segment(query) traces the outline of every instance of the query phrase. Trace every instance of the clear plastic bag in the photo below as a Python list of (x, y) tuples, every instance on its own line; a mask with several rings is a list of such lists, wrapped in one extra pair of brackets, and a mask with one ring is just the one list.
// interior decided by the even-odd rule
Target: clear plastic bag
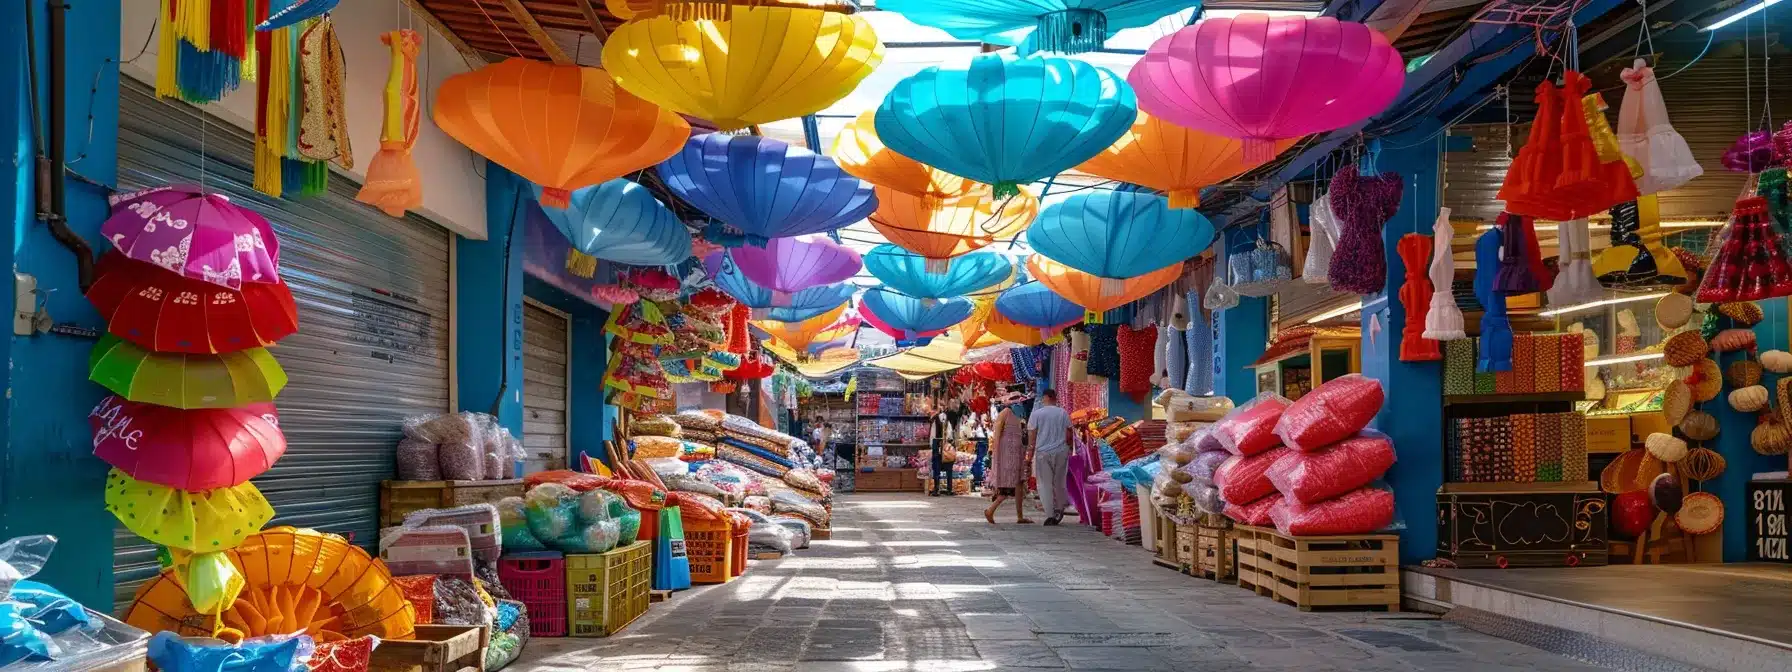
[(1278, 394), (1266, 392), (1228, 414), (1212, 426), (1212, 434), (1225, 449), (1236, 455), (1250, 456), (1269, 450), (1280, 443), (1280, 438), (1275, 435), (1274, 431), (1281, 416), (1291, 402)]
[(399, 441), (396, 452), (396, 467), (397, 475), (400, 480), (424, 481), (437, 481), (442, 480), (440, 469), (437, 444), (406, 436)]
[(1299, 451), (1313, 451), (1349, 437), (1365, 427), (1381, 411), (1384, 401), (1384, 392), (1380, 381), (1359, 374), (1348, 374), (1319, 385), (1283, 411), (1275, 424), (1274, 433), (1286, 445)]
[(545, 544), (532, 532), (525, 510), (524, 498), (520, 497), (507, 497), (496, 503), (501, 528), (502, 546), (506, 551), (537, 551), (546, 550)]
[(622, 509), (626, 507), (621, 496), (606, 490), (596, 489), (581, 494), (579, 498), (579, 522), (586, 524), (615, 519)]
[(1224, 463), (1214, 472), (1213, 483), (1220, 491), (1224, 500), (1230, 504), (1239, 504), (1251, 502), (1276, 491), (1272, 482), (1268, 479), (1267, 472), (1274, 462), (1291, 451), (1284, 447), (1277, 447), (1271, 450), (1247, 457), (1235, 456)]
[(1317, 536), (1367, 534), (1388, 527), (1395, 519), (1395, 505), (1393, 492), (1377, 487), (1363, 487), (1335, 498), (1311, 504), (1303, 504), (1280, 498), (1267, 512), (1280, 533), (1290, 536)]
[(1369, 429), (1357, 435), (1335, 443), (1316, 452), (1289, 451), (1268, 468), (1267, 477), (1279, 492), (1292, 504), (1311, 504), (1342, 495), (1380, 479), (1395, 462), (1395, 451), (1390, 439), (1385, 435)]
[(545, 483), (529, 490), (524, 497), (526, 517), (531, 531), (545, 543), (552, 545), (558, 540), (576, 531), (579, 508), (579, 493), (564, 485), (553, 483)]

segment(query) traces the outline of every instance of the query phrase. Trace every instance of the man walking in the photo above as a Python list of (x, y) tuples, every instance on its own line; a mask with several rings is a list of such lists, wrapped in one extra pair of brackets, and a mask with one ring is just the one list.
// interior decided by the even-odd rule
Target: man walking
[(1030, 443), (1034, 448), (1034, 475), (1037, 480), (1042, 504), (1048, 516), (1043, 525), (1059, 525), (1069, 499), (1066, 482), (1070, 447), (1070, 420), (1066, 411), (1056, 405), (1057, 397), (1054, 390), (1045, 390), (1039, 397), (1040, 402), (1027, 419)]

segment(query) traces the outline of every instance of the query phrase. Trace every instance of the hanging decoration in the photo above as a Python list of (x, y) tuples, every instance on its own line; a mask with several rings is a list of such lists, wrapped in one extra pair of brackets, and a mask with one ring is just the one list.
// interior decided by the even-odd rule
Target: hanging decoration
[(265, 472), (286, 452), (286, 441), (278, 426), (278, 416), (272, 402), (251, 402), (232, 408), (199, 408), (191, 410), (130, 401), (116, 396), (105, 397), (89, 415), (95, 455), (132, 479), (176, 489), (198, 492), (237, 486)]
[(1001, 338), (990, 333), (987, 327), (988, 320), (995, 312), (996, 295), (986, 293), (979, 295), (965, 297), (972, 301), (972, 314), (955, 328), (961, 342), (966, 343), (968, 348), (978, 348), (992, 346), (1002, 342)]
[(1202, 4), (1197, 0), (982, 0), (972, 3), (955, 0), (881, 0), (876, 9), (898, 13), (914, 23), (943, 30), (958, 39), (999, 44), (1013, 44), (1030, 29), (1034, 43), (1040, 51), (1076, 54), (1098, 51), (1106, 40), (1122, 29), (1148, 26), (1165, 17)]
[(1030, 276), (1060, 296), (1095, 313), (1101, 313), (1142, 298), (1173, 282), (1181, 275), (1183, 264), (1178, 262), (1144, 274), (1126, 279), (1116, 288), (1104, 278), (1073, 269), (1036, 253), (1028, 258), (1027, 267)]
[(1559, 250), (1558, 274), (1553, 285), (1547, 289), (1547, 297), (1551, 305), (1566, 306), (1592, 302), (1604, 297), (1604, 290), (1595, 276), (1591, 263), (1591, 249), (1588, 220), (1584, 218), (1557, 223), (1557, 242)]
[(1592, 271), (1604, 284), (1633, 286), (1651, 284), (1675, 286), (1696, 278), (1695, 271), (1662, 244), (1663, 232), (1660, 226), (1658, 195), (1644, 195), (1634, 201), (1617, 204), (1610, 209), (1610, 246), (1593, 256)]
[(1012, 277), (1015, 270), (1014, 265), (1006, 258), (994, 252), (974, 252), (958, 257), (942, 272), (932, 268), (927, 258), (891, 244), (881, 244), (869, 251), (864, 258), (866, 269), (886, 287), (911, 297), (928, 300), (967, 295), (992, 287)]
[(929, 344), (937, 337), (950, 331), (950, 327), (910, 333), (906, 333), (902, 330), (892, 326), (868, 306), (861, 304), (859, 308), (859, 315), (864, 323), (893, 339), (898, 347), (905, 347), (924, 346)]
[(1429, 278), (1434, 290), (1425, 316), (1425, 329), (1422, 334), (1423, 338), (1438, 341), (1460, 340), (1467, 337), (1462, 313), (1456, 302), (1453, 289), (1455, 274), (1454, 256), (1450, 244), (1436, 244), (1436, 241), (1453, 241), (1455, 233), (1450, 218), (1451, 210), (1446, 207), (1440, 209), (1439, 214), (1434, 223), (1433, 236), (1433, 253), (1429, 268)]
[(216, 354), (268, 346), (298, 330), (297, 309), (290, 290), (282, 283), (245, 283), (240, 292), (202, 281), (185, 278), (152, 264), (130, 260), (120, 254), (108, 253), (98, 261), (96, 281), (85, 295), (107, 321), (107, 331), (146, 350), (159, 353)]
[[(622, 264), (641, 266), (661, 266), (675, 264), (692, 256), (692, 238), (687, 228), (668, 207), (655, 198), (647, 188), (623, 178), (618, 178), (574, 190), (563, 207), (531, 208), (528, 217), (543, 217), (571, 243), (565, 263), (567, 271), (578, 277), (589, 278), (594, 276), (599, 259)], [(537, 200), (546, 197), (542, 186), (531, 185)]]
[(858, 252), (824, 237), (812, 237), (785, 237), (772, 239), (763, 246), (747, 245), (724, 252), (740, 273), (755, 284), (771, 290), (773, 306), (787, 306), (793, 294), (815, 287), (841, 283), (855, 276), (865, 266)]
[(1507, 315), (1506, 297), (1498, 293), (1497, 289), (1500, 254), (1504, 241), (1501, 227), (1493, 227), (1479, 237), (1475, 245), (1475, 273), (1473, 283), (1474, 293), (1483, 310), (1480, 340), (1477, 347), (1478, 355), (1477, 370), (1483, 373), (1511, 371), (1513, 367), (1512, 349), (1514, 337)]
[(830, 154), (847, 173), (878, 186), (924, 198), (929, 203), (964, 196), (980, 186), (975, 182), (926, 165), (891, 150), (877, 136), (874, 109), (866, 111), (842, 128), (836, 138)]
[(1619, 111), (1617, 130), (1621, 151), (1640, 165), (1642, 174), (1637, 180), (1638, 192), (1643, 195), (1653, 194), (1678, 187), (1703, 174), (1703, 170), (1683, 137), (1671, 124), (1662, 94), (1653, 70), (1644, 59), (1639, 58), (1621, 73), (1626, 89)]
[(338, 4), (340, 0), (289, 0), (282, 9), (273, 12), (259, 23), (254, 25), (255, 31), (270, 31), (291, 26), (308, 19), (319, 17), (333, 10)]
[(895, 245), (926, 258), (928, 269), (939, 274), (950, 268), (951, 259), (985, 247), (1001, 239), (1011, 238), (1032, 224), (1039, 212), (1039, 200), (1024, 188), (1010, 198), (994, 199), (988, 186), (979, 186), (962, 196), (940, 199), (909, 194), (880, 186), (876, 188), (879, 204), (869, 219), (873, 227)]
[(689, 124), (672, 112), (617, 88), (605, 70), (514, 58), (447, 78), (438, 89), (432, 118), (445, 133), (475, 152), (542, 187), (541, 203), (548, 208), (566, 208), (573, 190), (607, 181), (652, 166), (677, 152), (691, 133)]
[(1084, 318), (1083, 308), (1056, 294), (1043, 283), (1034, 282), (1017, 286), (1004, 291), (996, 300), (996, 309), (1001, 316), (1017, 324), (1035, 328), (1043, 335), (1054, 334)]
[(1177, 125), (1244, 140), (1243, 157), (1261, 163), (1274, 155), (1276, 141), (1343, 128), (1383, 111), (1397, 96), (1405, 80), (1405, 63), (1381, 31), (1330, 17), (1276, 16), (1246, 14), (1232, 18), (1208, 18), (1156, 41), (1132, 69), (1127, 80), (1137, 89), (1141, 110)]
[(353, 168), (352, 145), (347, 130), (345, 85), (346, 79), (345, 60), (331, 21), (326, 18), (315, 21), (301, 33), (299, 49), (301, 84), (303, 88), (297, 147), (302, 159), (320, 163), (333, 161), (347, 169)]
[[(254, 186), (260, 192), (277, 197), (294, 198), (320, 195), (328, 188), (328, 162), (333, 161), (348, 169), (354, 164), (346, 128), (345, 68), (343, 56), (331, 22), (326, 18), (313, 18), (254, 33), (254, 66), (257, 70), (256, 133), (254, 164)], [(272, 0), (256, 9), (266, 9), (274, 15), (306, 3)]]
[(255, 0), (220, 0), (209, 2), (161, 0), (156, 18), (158, 37), (156, 96), (166, 98), (177, 98), (193, 104), (203, 104), (220, 100), (226, 94), (237, 89), (244, 80), (256, 80), (255, 58), (249, 39), (257, 7)]
[(1306, 252), (1301, 278), (1304, 283), (1318, 285), (1328, 285), (1331, 259), (1335, 251), (1335, 244), (1341, 236), (1337, 219), (1331, 208), (1329, 191), (1316, 197), (1310, 206), (1309, 225), (1311, 233)]
[(278, 283), (279, 244), (268, 221), (252, 210), (234, 205), (226, 195), (205, 193), (198, 186), (178, 185), (118, 194), (108, 197), (112, 215), (102, 224), (101, 233), (127, 258), (150, 263), (184, 277), (238, 290), (246, 283)]
[(714, 133), (695, 136), (658, 166), (658, 172), (672, 193), (724, 224), (732, 234), (743, 235), (746, 244), (763, 246), (772, 239), (833, 231), (864, 219), (879, 206), (871, 185), (842, 171), (831, 159), (800, 147), (758, 136)]
[(734, 8), (729, 17), (680, 20), (666, 15), (632, 20), (615, 29), (604, 43), (602, 61), (624, 90), (673, 111), (712, 121), (724, 132), (815, 113), (844, 98), (882, 62), (884, 50), (869, 21), (859, 16), (813, 10), (754, 6)]
[(1057, 333), (1048, 334), (1038, 328), (1018, 323), (1002, 315), (999, 310), (988, 317), (984, 325), (988, 332), (1007, 342), (1022, 346), (1036, 346), (1045, 343), (1048, 338), (1057, 339)]
[(1725, 151), (1721, 158), (1721, 162), (1729, 171), (1745, 173), (1760, 173), (1774, 164), (1774, 151), (1770, 133), (1764, 129), (1750, 130), (1738, 138), (1732, 146)]
[(1020, 185), (1042, 180), (1078, 165), (1112, 144), (1130, 129), (1137, 116), (1137, 101), (1130, 87), (1111, 72), (1081, 61), (1059, 58), (1019, 58), (1009, 55), (985, 54), (973, 58), (967, 67), (932, 66), (899, 82), (884, 99), (875, 116), (876, 133), (890, 149), (950, 173), (994, 186), (994, 196), (1000, 200), (1018, 193)]
[[(1109, 147), (1077, 166), (1076, 170), (1100, 177), (1138, 185), (1166, 193), (1171, 208), (1193, 208), (1199, 206), (1199, 193), (1202, 188), (1222, 182), (1261, 165), (1264, 161), (1245, 160), (1244, 142), (1239, 139), (1179, 126), (1163, 119), (1140, 112), (1131, 128)], [(1279, 153), (1298, 141), (1294, 138), (1275, 140), (1272, 153)]]
[(1559, 221), (1574, 219), (1597, 213), (1638, 197), (1636, 184), (1622, 156), (1602, 157), (1594, 141), (1582, 98), (1590, 87), (1590, 79), (1570, 69), (1564, 73), (1562, 88), (1558, 90), (1553, 81), (1540, 82), (1536, 95), (1538, 111), (1527, 142), (1514, 159), (1498, 194), (1511, 213)]
[(851, 299), (857, 288), (848, 282), (812, 287), (790, 295), (787, 305), (775, 306), (773, 292), (747, 279), (725, 252), (716, 252), (705, 259), (705, 268), (719, 289), (735, 299), (757, 319), (785, 322), (800, 322), (840, 307)]
[(1432, 255), (1434, 238), (1419, 234), (1405, 234), (1395, 246), (1405, 268), (1405, 280), (1399, 292), (1399, 299), (1405, 311), (1405, 320), (1400, 351), (1400, 360), (1409, 362), (1442, 360), (1442, 354), (1437, 341), (1424, 337), (1428, 311), (1433, 293), (1433, 287), (1427, 274), (1426, 263)]
[(882, 288), (872, 288), (861, 297), (861, 310), (868, 310), (873, 313), (883, 322), (901, 334), (903, 339), (915, 339), (924, 332), (942, 332), (970, 317), (972, 310), (972, 302), (961, 297), (925, 301)]
[(812, 9), (849, 14), (858, 13), (860, 0), (605, 0), (605, 6), (611, 14), (624, 21), (665, 15), (680, 21), (725, 20), (731, 17), (735, 7), (783, 7), (797, 9)]
[(761, 320), (754, 320), (752, 324), (768, 333), (772, 337), (782, 342), (793, 350), (805, 352), (821, 333), (841, 322), (847, 308), (844, 304), (823, 314), (797, 322), (777, 322)]
[(379, 150), (369, 164), (365, 181), (355, 200), (375, 206), (391, 217), (402, 217), (405, 211), (421, 208), (423, 204), (422, 178), (410, 153), (420, 132), (421, 108), (418, 97), (419, 88), (416, 71), (416, 63), (422, 41), (421, 35), (414, 30), (405, 29), (383, 33), (380, 40), (390, 49), (390, 65), (382, 97), (383, 110)]
[(1792, 295), (1792, 269), (1786, 257), (1784, 236), (1775, 226), (1769, 213), (1767, 199), (1752, 195), (1737, 201), (1730, 221), (1722, 231), (1718, 248), (1696, 294), (1696, 299), (1702, 303), (1749, 301)]
[(1544, 291), (1553, 287), (1554, 276), (1543, 263), (1532, 218), (1509, 213), (1503, 213), (1497, 218), (1498, 226), (1502, 228), (1503, 245), (1496, 277), (1495, 291), (1504, 296), (1514, 296)]
[(1341, 169), (1331, 182), (1330, 199), (1331, 210), (1340, 222), (1340, 234), (1329, 270), (1332, 289), (1360, 294), (1372, 294), (1382, 291), (1386, 281), (1386, 265), (1381, 228), (1398, 211), (1403, 191), (1403, 182), (1398, 174), (1390, 173), (1364, 177), (1356, 164), (1350, 164)]
[(1170, 209), (1167, 198), (1146, 192), (1095, 191), (1076, 194), (1043, 210), (1038, 220), (1027, 231), (1027, 240), (1034, 251), (1074, 269), (1103, 278), (1105, 294), (1118, 294), (1127, 279), (1180, 263), (1199, 254), (1213, 242), (1215, 230), (1210, 221), (1196, 209)]

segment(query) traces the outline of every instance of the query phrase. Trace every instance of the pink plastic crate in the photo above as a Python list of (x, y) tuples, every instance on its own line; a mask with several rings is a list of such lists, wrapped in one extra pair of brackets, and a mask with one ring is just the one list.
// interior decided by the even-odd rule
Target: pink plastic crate
[(514, 598), (525, 604), (530, 624), (530, 635), (538, 637), (566, 637), (568, 632), (568, 606), (566, 588), (566, 571), (564, 557), (558, 552), (532, 552), (506, 555), (499, 560), (499, 579)]

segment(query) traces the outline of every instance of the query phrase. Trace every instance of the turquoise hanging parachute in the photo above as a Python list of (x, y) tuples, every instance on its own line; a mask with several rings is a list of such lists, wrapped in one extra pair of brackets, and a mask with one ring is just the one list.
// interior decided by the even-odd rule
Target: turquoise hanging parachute
[(1001, 44), (1016, 44), (1032, 29), (1031, 40), (1042, 52), (1085, 53), (1099, 50), (1107, 39), (1120, 30), (1148, 26), (1164, 17), (1202, 4), (1196, 0), (879, 0), (876, 9), (899, 13), (914, 23), (941, 29), (959, 39)]
[(1086, 314), (1084, 308), (1060, 296), (1041, 283), (1031, 282), (1004, 290), (996, 300), (995, 309), (1000, 315), (1018, 324), (1038, 328), (1058, 328), (1082, 320)]
[(829, 312), (849, 301), (857, 289), (853, 284), (844, 282), (813, 287), (788, 295), (787, 305), (773, 305), (779, 303), (773, 291), (757, 284), (746, 278), (727, 256), (726, 252), (717, 251), (711, 254), (704, 261), (705, 270), (718, 288), (751, 310), (755, 320), (769, 320), (781, 322), (800, 322)]
[(950, 266), (940, 272), (930, 271), (927, 258), (892, 244), (881, 244), (863, 256), (865, 268), (885, 286), (903, 294), (920, 299), (938, 299), (969, 294), (1000, 283), (1014, 274), (1014, 266), (1008, 259), (994, 252), (974, 252), (954, 258)]
[(953, 297), (941, 300), (915, 298), (883, 288), (875, 288), (868, 291), (861, 297), (862, 307), (868, 309), (887, 325), (908, 339), (918, 338), (927, 332), (935, 332), (949, 328), (969, 318), (974, 308), (970, 300), (960, 297)]
[(1027, 232), (1028, 243), (1038, 253), (1071, 268), (1106, 279), (1124, 279), (1140, 276), (1198, 255), (1212, 243), (1215, 231), (1211, 222), (1196, 209), (1171, 209), (1167, 197), (1149, 192), (1095, 191), (1077, 194), (1046, 208)]
[(1072, 168), (1105, 150), (1128, 131), (1137, 117), (1137, 100), (1129, 84), (1112, 72), (1079, 60), (986, 54), (973, 58), (967, 67), (930, 67), (897, 83), (874, 114), (876, 133), (886, 146), (900, 154), (955, 175), (994, 185), (994, 197), (1003, 198), (1019, 193), (1019, 185), (1038, 181)]
[[(574, 249), (567, 262), (568, 270), (581, 277), (591, 278), (597, 259), (628, 265), (657, 266), (674, 264), (692, 256), (692, 238), (687, 228), (668, 207), (655, 198), (647, 188), (625, 179), (618, 178), (572, 191), (567, 208), (534, 208), (530, 216), (543, 218), (568, 239)], [(542, 187), (532, 185), (536, 199), (541, 197)]]

